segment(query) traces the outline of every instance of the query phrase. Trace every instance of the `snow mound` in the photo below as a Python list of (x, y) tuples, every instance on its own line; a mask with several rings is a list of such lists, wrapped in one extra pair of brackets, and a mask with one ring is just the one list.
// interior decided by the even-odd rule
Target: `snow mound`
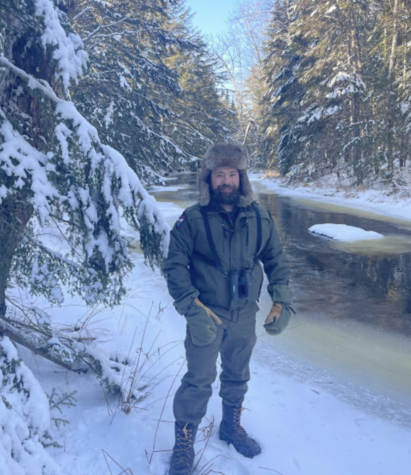
[(330, 238), (335, 240), (342, 241), (353, 241), (362, 240), (379, 239), (384, 237), (383, 235), (373, 231), (367, 231), (360, 228), (355, 227), (342, 224), (320, 224), (309, 227), (309, 232)]

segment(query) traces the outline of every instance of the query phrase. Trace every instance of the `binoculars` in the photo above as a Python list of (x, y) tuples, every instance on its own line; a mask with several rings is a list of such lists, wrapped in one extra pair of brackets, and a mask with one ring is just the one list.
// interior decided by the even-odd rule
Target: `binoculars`
[(231, 281), (231, 300), (239, 300), (248, 299), (250, 294), (251, 280), (251, 273), (252, 273), (250, 269), (244, 269), (240, 271), (231, 271), (230, 275)]

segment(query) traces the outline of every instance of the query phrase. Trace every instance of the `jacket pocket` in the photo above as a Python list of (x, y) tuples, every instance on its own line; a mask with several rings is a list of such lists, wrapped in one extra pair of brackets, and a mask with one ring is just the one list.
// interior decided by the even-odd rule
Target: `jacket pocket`
[(213, 305), (224, 308), (229, 308), (231, 300), (230, 292), (229, 279), (219, 270), (214, 266), (201, 262), (195, 261), (191, 270), (191, 278), (194, 286), (200, 293), (199, 298), (201, 302), (207, 305)]

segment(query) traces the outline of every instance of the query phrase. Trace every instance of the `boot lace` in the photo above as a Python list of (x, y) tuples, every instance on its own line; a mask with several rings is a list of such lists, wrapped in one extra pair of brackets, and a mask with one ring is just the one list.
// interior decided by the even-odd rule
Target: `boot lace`
[(189, 450), (193, 448), (192, 433), (192, 429), (187, 428), (188, 424), (186, 424), (182, 429), (178, 429), (177, 436), (175, 454), (175, 465), (191, 467), (192, 457)]
[(234, 409), (233, 422), (233, 428), (235, 433), (240, 436), (246, 437), (247, 433), (245, 429), (241, 426), (241, 417), (243, 409), (243, 407), (239, 407)]

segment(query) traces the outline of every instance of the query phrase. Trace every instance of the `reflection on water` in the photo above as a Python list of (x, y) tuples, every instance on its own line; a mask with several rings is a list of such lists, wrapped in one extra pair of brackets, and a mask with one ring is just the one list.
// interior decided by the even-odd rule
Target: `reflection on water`
[(358, 208), (354, 208), (347, 206), (339, 205), (322, 201), (304, 198), (293, 198), (293, 200), (301, 206), (308, 206), (312, 208), (317, 208), (321, 210), (348, 214), (366, 218), (369, 219), (391, 223), (395, 224), (401, 228), (411, 230), (411, 221), (391, 216), (383, 215), (378, 214), (378, 213)]
[[(173, 180), (168, 181), (167, 185), (171, 187), (173, 191), (168, 191), (164, 190), (159, 192), (153, 193), (157, 201), (172, 202), (183, 209), (188, 207), (198, 201), (199, 195), (197, 188), (197, 179), (195, 174), (181, 174), (176, 176)], [(179, 190), (175, 191), (174, 187), (179, 186)]]
[[(292, 268), (292, 281), (301, 291), (299, 300), (304, 308), (315, 309), (336, 319), (352, 318), (380, 328), (397, 331), (411, 336), (411, 232), (403, 228), (391, 223), (349, 214), (304, 206), (291, 199), (271, 194), (262, 193), (257, 195), (259, 202), (271, 210)], [(363, 242), (340, 243), (313, 235), (307, 231), (312, 225), (325, 223), (344, 224), (383, 234), (385, 239)]]
[(411, 236), (398, 236), (393, 235), (389, 236), (384, 236), (384, 238), (379, 239), (348, 242), (331, 241), (330, 245), (335, 248), (344, 251), (359, 254), (375, 255), (382, 254), (400, 254), (411, 253)]
[[(411, 395), (411, 341), (408, 337), (411, 333), (411, 232), (403, 222), (391, 222), (343, 211), (342, 208), (311, 206), (307, 203), (264, 192), (255, 195), (259, 202), (271, 210), (291, 266), (293, 287), (295, 291), (297, 312), (286, 332), (279, 337), (268, 337), (261, 326), (272, 304), (267, 292), (262, 294), (259, 304), (261, 310), (258, 315), (258, 336), (271, 353), (263, 361), (273, 361), (273, 371), (283, 371), (290, 375), (311, 381), (359, 407), (411, 426), (411, 415), (409, 402)], [(362, 242), (339, 243), (310, 234), (308, 230), (312, 225), (324, 223), (345, 224), (381, 233), (386, 237), (381, 240)], [(179, 191), (155, 193), (156, 199), (173, 202), (182, 208), (189, 206), (198, 200), (195, 175), (178, 177), (178, 182), (191, 185)], [(176, 180), (169, 184), (175, 188)], [(260, 344), (258, 351), (265, 352)]]
[[(347, 208), (316, 202), (312, 200), (293, 199), (262, 191), (263, 187), (257, 182), (258, 192), (255, 198), (270, 210), (274, 218), (291, 267), (293, 285), (298, 291), (297, 308), (302, 311), (317, 312), (336, 320), (355, 320), (377, 328), (403, 333), (401, 334), (411, 336), (411, 226), (407, 221), (396, 219), (377, 219), (377, 215), (358, 210), (354, 214), (347, 212)], [(339, 242), (313, 235), (307, 231), (312, 225), (326, 223), (344, 224), (383, 234), (384, 239), (350, 242)], [(179, 191), (163, 191), (155, 194), (157, 200), (172, 201), (183, 209), (198, 201), (197, 179), (195, 174), (182, 174), (167, 182), (175, 190), (176, 185), (183, 185)]]

